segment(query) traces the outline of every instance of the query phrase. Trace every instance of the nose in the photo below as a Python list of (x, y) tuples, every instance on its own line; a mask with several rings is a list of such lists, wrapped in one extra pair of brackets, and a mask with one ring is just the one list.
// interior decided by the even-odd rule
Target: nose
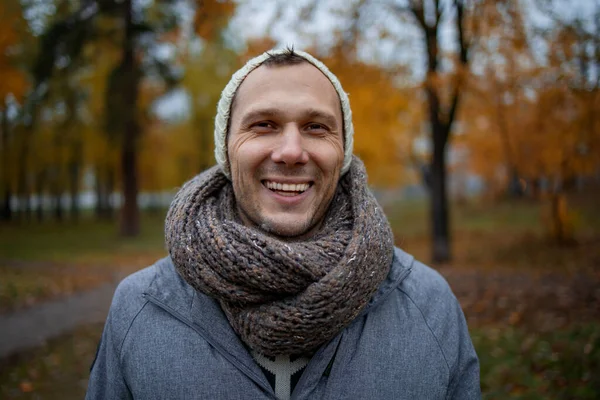
[(302, 164), (306, 164), (308, 161), (308, 154), (304, 147), (303, 139), (302, 135), (297, 126), (291, 124), (287, 126), (279, 136), (279, 143), (272, 153), (272, 160), (277, 163), (284, 163), (288, 166), (292, 166)]

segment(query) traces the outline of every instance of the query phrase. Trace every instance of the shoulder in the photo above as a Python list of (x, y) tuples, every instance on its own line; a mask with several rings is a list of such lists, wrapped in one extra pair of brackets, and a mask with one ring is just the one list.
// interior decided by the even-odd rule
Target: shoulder
[(441, 307), (443, 308), (457, 301), (449, 285), (443, 276), (437, 271), (419, 261), (413, 259), (410, 268), (410, 272), (397, 288), (413, 300), (418, 307), (434, 312)]
[(440, 273), (428, 266), (416, 260), (412, 260), (411, 271), (397, 287), (397, 293), (415, 307), (443, 353), (449, 368), (452, 369), (459, 355), (460, 342), (468, 335), (468, 331), (462, 310), (448, 283)]
[(106, 324), (106, 329), (110, 329), (115, 345), (119, 346), (123, 341), (127, 332), (137, 317), (147, 305), (148, 301), (145, 297), (145, 293), (152, 284), (161, 268), (165, 268), (166, 264), (170, 262), (168, 259), (163, 259), (150, 266), (138, 271), (128, 276), (120, 282), (115, 291)]
[(132, 274), (123, 279), (116, 288), (111, 307), (111, 311), (116, 310), (122, 312), (126, 312), (128, 308), (133, 310), (140, 307), (145, 301), (143, 298), (143, 294), (155, 278), (157, 273), (157, 270), (164, 261), (161, 260), (156, 263)]

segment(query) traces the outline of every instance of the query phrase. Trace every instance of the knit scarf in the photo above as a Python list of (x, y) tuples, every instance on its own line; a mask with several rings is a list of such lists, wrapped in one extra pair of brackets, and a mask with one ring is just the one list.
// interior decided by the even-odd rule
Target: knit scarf
[(268, 356), (309, 354), (331, 339), (352, 321), (365, 307), (389, 271), (393, 254), (393, 236), (385, 215), (367, 186), (367, 178), (363, 163), (354, 156), (350, 170), (341, 178), (320, 230), (309, 239), (296, 241), (275, 237), (253, 227), (243, 225), (237, 213), (236, 203), (231, 182), (215, 166), (185, 184), (174, 198), (166, 218), (166, 244), (177, 271), (187, 283), (197, 290), (218, 300), (230, 324), (245, 344), (255, 351)]

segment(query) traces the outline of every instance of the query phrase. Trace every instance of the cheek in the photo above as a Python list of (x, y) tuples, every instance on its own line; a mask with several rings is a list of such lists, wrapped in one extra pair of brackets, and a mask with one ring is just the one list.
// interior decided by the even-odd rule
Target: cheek
[(235, 137), (230, 139), (227, 147), (229, 164), (233, 175), (235, 170), (238, 173), (244, 169), (244, 165), (246, 162), (245, 157), (248, 153), (247, 148), (247, 141), (242, 137)]
[(231, 141), (228, 146), (228, 152), (231, 175), (234, 186), (239, 185), (248, 180), (255, 174), (268, 153), (266, 147), (257, 138), (241, 137)]
[(235, 194), (240, 192), (239, 191), (243, 186), (244, 176), (243, 172), (248, 170), (244, 166), (244, 154), (243, 143), (239, 140), (232, 140), (228, 145), (228, 153), (229, 163), (231, 178)]
[(343, 143), (336, 138), (328, 140), (326, 144), (321, 141), (313, 154), (325, 175), (331, 179), (335, 179), (339, 178), (339, 174), (343, 165), (344, 155)]

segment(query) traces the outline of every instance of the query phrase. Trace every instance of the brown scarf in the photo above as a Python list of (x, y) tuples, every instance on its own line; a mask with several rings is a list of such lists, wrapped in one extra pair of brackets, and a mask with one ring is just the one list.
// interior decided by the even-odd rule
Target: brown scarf
[(173, 261), (180, 275), (194, 288), (218, 300), (234, 330), (251, 349), (268, 356), (306, 354), (314, 351), (322, 344), (331, 339), (352, 321), (364, 308), (389, 271), (393, 254), (393, 236), (385, 215), (367, 186), (367, 178), (363, 163), (355, 157), (349, 172), (340, 179), (336, 193), (320, 231), (305, 241), (285, 241), (253, 228), (242, 225), (237, 214), (231, 182), (215, 166), (186, 183), (173, 200), (166, 219), (166, 242)]

